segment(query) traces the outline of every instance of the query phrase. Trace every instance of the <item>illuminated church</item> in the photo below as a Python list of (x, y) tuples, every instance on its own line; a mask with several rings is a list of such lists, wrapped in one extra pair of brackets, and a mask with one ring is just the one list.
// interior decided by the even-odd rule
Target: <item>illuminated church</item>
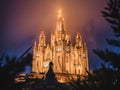
[(51, 43), (49, 44), (46, 43), (46, 37), (43, 31), (42, 31), (40, 35), (37, 44), (36, 42), (34, 43), (33, 54), (32, 68), (32, 72), (37, 73), (35, 74), (46, 73), (48, 70), (49, 66), (49, 62), (51, 62), (52, 61), (54, 65), (53, 69), (54, 71), (54, 73), (59, 74), (76, 75), (87, 75), (86, 70), (88, 70), (88, 51), (85, 43), (83, 43), (81, 35), (78, 33), (76, 34), (75, 43), (76, 44), (72, 45), (71, 38), (70, 34), (69, 34), (65, 28), (64, 23), (64, 18), (60, 9), (58, 12), (58, 14), (56, 28), (55, 32), (53, 33), (51, 33)]

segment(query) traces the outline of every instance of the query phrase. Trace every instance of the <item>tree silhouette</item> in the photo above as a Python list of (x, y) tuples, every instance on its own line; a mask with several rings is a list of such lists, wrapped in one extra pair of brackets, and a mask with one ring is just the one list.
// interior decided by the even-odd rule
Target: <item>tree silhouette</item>
[(77, 89), (75, 90), (120, 90), (120, 50), (119, 52), (120, 46), (120, 0), (109, 0), (107, 4), (107, 8), (106, 6), (102, 12), (101, 12), (103, 17), (104, 17), (107, 22), (108, 20), (108, 22), (110, 25), (114, 33), (114, 37), (115, 36), (113, 39), (109, 38), (111, 39), (106, 39), (107, 43), (114, 48), (116, 47), (118, 48), (118, 52), (114, 52), (113, 50), (106, 48), (105, 50), (99, 49), (97, 49), (93, 50), (96, 55), (98, 55), (98, 57), (106, 63), (110, 65), (111, 66), (110, 68), (103, 64), (100, 66), (103, 66), (99, 69), (96, 69), (90, 72), (88, 72), (88, 76), (83, 80), (79, 80), (71, 82), (70, 85), (71, 85)]
[[(107, 2), (107, 7), (104, 8), (104, 12), (103, 10), (102, 13), (103, 16), (110, 25), (114, 33), (114, 36), (116, 36), (112, 39), (106, 39), (106, 40), (108, 44), (109, 45), (115, 47), (119, 48), (117, 49), (119, 50), (120, 48), (120, 0), (109, 0), (108, 4)], [(98, 55), (102, 60), (110, 64), (113, 68), (118, 70), (119, 72), (120, 70), (120, 52), (118, 51), (119, 52), (115, 52), (107, 48), (104, 50), (99, 50), (101, 49), (94, 50), (94, 53)]]
[(102, 68), (98, 70), (94, 71), (94, 78), (97, 84), (98, 82), (101, 88), (100, 90), (105, 90), (109, 89), (109, 90), (113, 89), (118, 90), (120, 89), (120, 0), (109, 0), (107, 4), (107, 8), (106, 6), (102, 12), (102, 15), (105, 19), (110, 25), (113, 31), (115, 37), (108, 39), (106, 39), (106, 41), (108, 44), (109, 45), (113, 47), (113, 48), (117, 48), (117, 52), (116, 52), (111, 49), (106, 48), (105, 50), (99, 49), (93, 50), (96, 55), (102, 60), (106, 63), (111, 66), (110, 68), (105, 66), (106, 65), (102, 65)]
[(17, 90), (19, 89), (15, 88), (15, 84), (14, 79), (16, 75), (17, 74), (25, 70), (25, 66), (27, 65), (31, 65), (32, 58), (32, 54), (28, 53), (27, 52), (27, 56), (26, 54), (25, 56), (26, 52), (23, 56), (22, 54), (22, 57), (18, 59), (15, 57), (10, 58), (8, 55), (6, 55), (2, 54), (0, 57), (0, 90)]

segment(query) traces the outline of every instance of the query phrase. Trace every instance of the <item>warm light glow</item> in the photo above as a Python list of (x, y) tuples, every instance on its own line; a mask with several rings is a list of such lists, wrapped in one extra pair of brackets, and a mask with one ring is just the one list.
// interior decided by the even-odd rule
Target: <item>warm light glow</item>
[[(86, 68), (88, 71), (88, 59), (87, 48), (79, 37), (81, 37), (81, 35), (77, 34), (76, 37), (76, 41), (74, 47), (71, 43), (71, 37), (64, 28), (64, 17), (62, 13), (62, 9), (59, 9), (58, 11), (57, 28), (54, 34), (51, 35), (51, 42), (52, 42), (50, 46), (48, 48), (48, 45), (46, 43), (46, 37), (43, 32), (41, 32), (39, 40), (38, 45), (35, 44), (33, 53), (32, 72), (39, 73), (43, 72), (46, 73), (46, 72), (49, 68), (49, 64), (50, 60), (52, 61), (54, 65), (54, 69), (53, 69), (56, 74), (58, 74), (58, 78), (59, 82), (64, 82), (69, 79), (64, 79), (67, 78), (69, 75), (71, 78), (71, 75), (77, 76), (78, 75), (86, 75)], [(39, 57), (36, 57), (36, 53), (38, 55)], [(65, 75), (67, 74), (68, 76)], [(83, 55), (85, 56), (82, 56)]]
[(60, 83), (64, 83), (65, 81), (62, 79), (58, 80)]
[(62, 17), (62, 9), (59, 9), (58, 12), (58, 18)]

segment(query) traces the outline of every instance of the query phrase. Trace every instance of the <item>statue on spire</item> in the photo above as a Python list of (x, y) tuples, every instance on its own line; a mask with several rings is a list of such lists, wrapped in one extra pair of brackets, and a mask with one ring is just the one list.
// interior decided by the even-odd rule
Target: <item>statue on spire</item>
[(58, 18), (61, 18), (62, 16), (62, 9), (59, 9), (58, 12)]
[(57, 31), (62, 31), (63, 30), (64, 32), (64, 19), (62, 13), (62, 9), (60, 9), (56, 12), (58, 12), (57, 18), (58, 16), (57, 27)]

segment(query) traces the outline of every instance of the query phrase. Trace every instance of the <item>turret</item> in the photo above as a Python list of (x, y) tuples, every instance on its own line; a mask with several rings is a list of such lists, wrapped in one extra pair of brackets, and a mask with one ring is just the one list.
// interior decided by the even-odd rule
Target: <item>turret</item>
[(44, 32), (42, 31), (39, 38), (39, 42), (38, 46), (42, 47), (46, 46), (46, 40)]
[(82, 43), (82, 39), (80, 33), (77, 33), (76, 38), (75, 46), (78, 47), (80, 47)]
[(71, 43), (70, 41), (71, 41), (70, 35), (67, 34), (65, 40), (66, 38), (67, 44), (67, 45)]
[(35, 41), (33, 49), (33, 60), (34, 60), (37, 52), (37, 48), (36, 41)]
[(36, 69), (36, 60), (37, 48), (36, 41), (34, 44), (33, 51), (33, 55), (32, 68), (32, 72), (37, 72)]
[(55, 34), (53, 33), (51, 33), (51, 46), (54, 46), (54, 44), (56, 40)]

